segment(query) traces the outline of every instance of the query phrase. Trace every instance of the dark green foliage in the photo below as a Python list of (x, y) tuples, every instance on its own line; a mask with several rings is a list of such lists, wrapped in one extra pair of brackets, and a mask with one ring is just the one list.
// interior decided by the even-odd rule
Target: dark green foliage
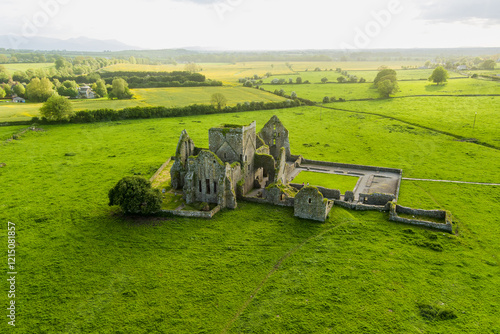
[(152, 189), (149, 181), (142, 177), (138, 176), (127, 176), (118, 182), (108, 193), (109, 201), (109, 206), (119, 205), (125, 213), (142, 214), (151, 214), (159, 211), (161, 207), (162, 199), (160, 191), (157, 189)]
[(442, 83), (446, 82), (449, 76), (448, 73), (448, 71), (441, 66), (438, 66), (433, 72), (431, 76), (430, 76), (428, 80), (433, 82), (437, 84), (438, 86), (441, 82)]
[[(254, 102), (242, 104), (231, 107), (226, 107), (219, 111), (214, 105), (194, 105), (183, 107), (176, 107), (172, 108), (162, 107), (140, 107), (126, 108), (121, 110), (107, 109), (103, 109), (78, 111), (68, 119), (70, 123), (88, 123), (106, 121), (113, 121), (131, 119), (161, 118), (200, 115), (214, 114), (219, 113), (228, 113), (289, 108), (295, 107), (301, 104), (301, 102), (295, 101), (284, 101), (282, 102)], [(42, 123), (47, 123), (51, 119), (42, 119)], [(36, 116), (31, 121), (36, 122), (40, 121)], [(304, 102), (313, 104), (313, 101)], [(300, 99), (303, 102), (307, 100)]]
[(110, 93), (108, 95), (109, 99), (115, 99), (113, 98), (122, 99), (128, 99), (132, 97), (133, 95), (130, 91), (128, 84), (125, 80), (121, 78), (118, 78), (113, 80), (112, 85), (112, 89)]
[(22, 84), (18, 84), (12, 87), (12, 91), (17, 95), (21, 97), (24, 97), (25, 93), (25, 88)]
[(385, 79), (384, 77), (384, 80), (378, 82), (377, 87), (377, 88), (379, 92), (382, 97), (387, 98), (391, 95), (399, 91), (399, 87), (397, 82), (396, 81), (392, 81), (392, 78), (389, 78)]
[(207, 80), (205, 76), (199, 73), (191, 73), (187, 71), (161, 72), (105, 72), (100, 75), (105, 80), (106, 84), (111, 84), (114, 79), (118, 78), (122, 78), (128, 82), (130, 88), (150, 88), (173, 87), (187, 87), (210, 86), (222, 86), (222, 82)]
[(494, 70), (496, 65), (496, 62), (494, 60), (488, 59), (490, 60), (487, 60), (482, 63), (481, 63), (479, 67), (482, 69), (489, 70)]
[(55, 93), (53, 85), (48, 78), (43, 78), (41, 79), (37, 78), (33, 78), (26, 88), (26, 94), (27, 98), (33, 102), (44, 102)]
[(78, 89), (79, 87), (75, 81), (74, 81), (66, 80), (68, 81), (64, 81), (62, 85), (57, 88), (58, 95), (72, 97), (77, 97), (79, 93)]
[(93, 91), (100, 97), (103, 97), (107, 95), (108, 94), (105, 81), (101, 79), (98, 79), (94, 84), (92, 87)]
[(426, 304), (418, 304), (418, 308), (421, 316), (426, 320), (435, 321), (449, 320), (456, 319), (457, 317), (453, 310), (447, 309), (440, 306), (434, 306)]
[(57, 121), (68, 120), (73, 114), (73, 105), (69, 102), (67, 98), (60, 96), (56, 94), (50, 97), (43, 105), (40, 109), (40, 114), (44, 117), (49, 120)]

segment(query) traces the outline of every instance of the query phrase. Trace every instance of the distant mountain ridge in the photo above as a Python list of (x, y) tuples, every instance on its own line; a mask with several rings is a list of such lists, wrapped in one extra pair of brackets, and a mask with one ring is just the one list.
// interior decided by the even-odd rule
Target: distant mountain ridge
[(85, 37), (71, 38), (66, 40), (44, 37), (36, 37), (26, 38), (15, 35), (0, 35), (0, 48), (22, 50), (56, 51), (73, 51), (92, 52), (113, 51), (111, 52), (130, 50), (143, 50), (142, 48), (131, 46), (116, 40), (98, 40)]

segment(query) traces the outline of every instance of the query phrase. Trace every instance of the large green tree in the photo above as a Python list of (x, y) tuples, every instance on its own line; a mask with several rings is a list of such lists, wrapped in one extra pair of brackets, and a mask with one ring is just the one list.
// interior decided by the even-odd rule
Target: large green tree
[(482, 69), (489, 70), (494, 70), (496, 66), (496, 62), (493, 60), (489, 59), (480, 64), (480, 68)]
[(117, 98), (118, 99), (124, 99), (131, 98), (133, 95), (130, 91), (128, 84), (125, 80), (121, 78), (113, 79), (111, 92), (107, 96), (111, 99)]
[(387, 78), (386, 79), (379, 81), (377, 85), (377, 88), (379, 92), (382, 97), (387, 98), (391, 95), (399, 91), (399, 87), (397, 81), (393, 81)]
[(19, 83), (19, 84), (16, 85), (12, 87), (12, 91), (17, 95), (20, 97), (24, 97), (25, 95), (25, 89), (24, 85)]
[(68, 119), (73, 113), (73, 108), (71, 104), (66, 97), (60, 96), (56, 94), (50, 97), (43, 105), (40, 110), (41, 115), (49, 120), (53, 120), (57, 121), (64, 120)]
[(4, 89), (0, 87), (0, 98), (4, 98), (6, 95), (6, 93)]
[(397, 77), (397, 73), (395, 70), (391, 69), (381, 69), (383, 70), (379, 71), (375, 79), (374, 80), (374, 85), (377, 86), (378, 82), (383, 80), (381, 79), (383, 78), (390, 75), (395, 77), (395, 78)]
[(431, 76), (430, 76), (428, 80), (433, 82), (437, 84), (438, 85), (441, 83), (447, 82), (448, 76), (449, 78), (448, 71), (441, 66), (438, 66), (433, 72)]
[(125, 213), (140, 214), (149, 214), (159, 211), (161, 207), (162, 199), (160, 191), (151, 187), (151, 183), (143, 177), (135, 176), (127, 176), (120, 180), (108, 193), (109, 203), (110, 206), (119, 205)]
[(2, 64), (1, 66), (0, 64), (0, 83), (7, 83), (11, 77), (9, 73)]
[(99, 79), (93, 84), (92, 88), (95, 93), (100, 97), (103, 97), (107, 95), (108, 94), (105, 81), (101, 79)]
[(79, 92), (79, 88), (78, 84), (74, 81), (66, 80), (57, 89), (58, 94), (62, 96), (66, 96), (74, 98), (78, 96)]
[(26, 88), (26, 94), (28, 99), (34, 102), (44, 102), (55, 93), (54, 91), (52, 82), (47, 78), (43, 78), (41, 79), (37, 78), (33, 78)]

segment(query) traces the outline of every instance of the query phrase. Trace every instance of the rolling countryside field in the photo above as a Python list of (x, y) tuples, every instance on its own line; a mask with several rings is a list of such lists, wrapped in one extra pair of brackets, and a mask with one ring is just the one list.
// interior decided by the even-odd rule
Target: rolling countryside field
[[(300, 76), (313, 82), (308, 85), (262, 85), (267, 90), (283, 89), (320, 104), (287, 109), (78, 124), (37, 125), (39, 131), (24, 131), (28, 126), (0, 126), (0, 198), (1, 238), (7, 239), (7, 222), (16, 223), (18, 285), (16, 333), (394, 333), (500, 333), (500, 238), (500, 126), (500, 96), (459, 97), (470, 94), (500, 94), (500, 82), (471, 79), (450, 79), (444, 86), (418, 80), (430, 76), (429, 70), (399, 70), (401, 66), (420, 65), (413, 62), (381, 62), (293, 63), (293, 72), (282, 62), (261, 62), (229, 64), (199, 64), (209, 79), (224, 80), (224, 87), (134, 89), (135, 100), (111, 100), (104, 99), (71, 101), (76, 110), (141, 106), (183, 106), (210, 103), (211, 94), (222, 91), (230, 105), (248, 101), (282, 101), (286, 98), (238, 84), (238, 78), (271, 72), (284, 78)], [(387, 213), (354, 211), (335, 206), (324, 224), (294, 217), (293, 209), (239, 201), (237, 210), (224, 210), (210, 220), (164, 216), (146, 217), (124, 216), (117, 207), (109, 207), (108, 191), (124, 176), (140, 175), (149, 179), (167, 159), (174, 155), (181, 131), (186, 129), (197, 147), (208, 147), (208, 129), (223, 124), (247, 124), (256, 120), (258, 132), (273, 115), (277, 115), (289, 131), (292, 154), (301, 154), (308, 159), (404, 169), (398, 204), (414, 208), (451, 210), (458, 231), (453, 234), (389, 221)], [(358, 84), (318, 83), (324, 75), (336, 81), (338, 67), (371, 81), (382, 64), (398, 70), (399, 82), (401, 92), (389, 99), (381, 99), (371, 83)], [(296, 182), (348, 190), (356, 184), (356, 177), (322, 177), (316, 173), (300, 173)], [(0, 104), (0, 122), (26, 120), (37, 115), (41, 104)], [(183, 64), (158, 66), (122, 64), (107, 67), (106, 71), (169, 71), (182, 69)], [(321, 104), (325, 95), (349, 100), (374, 99)], [(310, 72), (316, 67), (333, 68), (333, 72)], [(8, 291), (8, 282), (2, 279), (2, 288)], [(430, 179), (470, 183), (435, 182)]]
[[(80, 99), (71, 101), (75, 111), (84, 110), (88, 110), (103, 109), (107, 108), (116, 110), (125, 108), (134, 107), (162, 106), (169, 107), (180, 107), (195, 104), (210, 104), (211, 95), (215, 93), (222, 93), (228, 100), (228, 105), (233, 106), (239, 103), (250, 102), (254, 101), (259, 102), (265, 102), (284, 101), (284, 98), (265, 92), (258, 90), (252, 90), (242, 87), (193, 87), (189, 88), (163, 88), (133, 89), (131, 90), (134, 95), (134, 99), (124, 100), (111, 100), (104, 98), (90, 100)], [(24, 121), (29, 120), (33, 117), (38, 116), (42, 103), (35, 103), (17, 104), (6, 102), (0, 102), (0, 122), (19, 121)]]

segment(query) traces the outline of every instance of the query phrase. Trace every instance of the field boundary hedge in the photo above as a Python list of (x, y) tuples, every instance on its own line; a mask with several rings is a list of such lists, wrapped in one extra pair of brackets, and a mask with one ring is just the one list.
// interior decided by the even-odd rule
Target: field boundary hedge
[[(196, 104), (184, 107), (139, 107), (125, 108), (120, 110), (108, 109), (102, 109), (78, 111), (67, 120), (59, 121), (54, 121), (44, 118), (33, 117), (32, 120), (21, 124), (30, 124), (34, 123), (45, 124), (61, 124), (72, 123), (76, 124), (135, 119), (140, 119), (163, 118), (213, 114), (228, 113), (292, 108), (303, 104), (299, 101), (287, 100), (282, 102), (251, 102), (239, 103), (235, 106), (219, 109), (212, 105), (200, 105)], [(19, 126), (22, 122), (16, 122)], [(7, 125), (14, 125), (14, 121), (13, 123)]]

